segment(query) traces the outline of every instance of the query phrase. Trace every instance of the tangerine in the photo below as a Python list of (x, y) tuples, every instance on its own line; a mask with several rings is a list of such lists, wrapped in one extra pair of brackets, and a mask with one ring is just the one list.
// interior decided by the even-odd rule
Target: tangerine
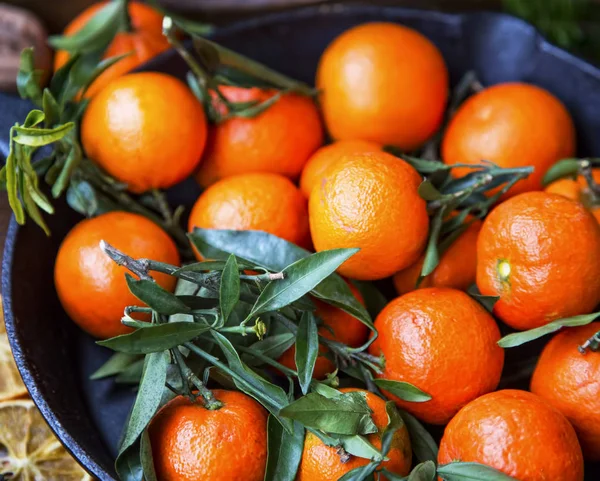
[(573, 428), (562, 414), (543, 399), (529, 392), (514, 390), (502, 390), (482, 396), (463, 407), (447, 426), (441, 441), (437, 462), (444, 464), (457, 460), (464, 462), (476, 462), (488, 465), (520, 481), (583, 481), (584, 477), (583, 456)]
[(463, 292), (446, 288), (427, 288), (411, 292), (392, 301), (380, 312), (375, 321), (375, 327), (379, 335), (369, 349), (370, 354), (385, 357), (385, 367), (379, 377), (391, 380), (409, 382), (429, 394), (433, 399), (422, 403), (406, 402), (386, 392), (401, 407), (427, 423), (445, 424), (466, 404), (476, 398), (495, 389), (499, 383), (504, 361), (504, 351), (496, 344), (500, 337), (499, 329), (491, 315), (473, 299)]
[[(575, 155), (575, 131), (572, 119), (563, 104), (549, 92), (539, 87), (525, 83), (516, 82), (496, 85), (485, 89), (470, 98), (462, 104), (449, 124), (442, 142), (442, 159), (447, 164), (480, 164), (485, 159), (505, 168), (533, 166), (535, 170), (528, 178), (519, 181), (510, 190), (505, 197), (523, 192), (542, 189), (542, 179), (546, 171), (557, 161)], [(452, 174), (457, 177), (462, 177), (472, 171), (468, 167), (452, 168)]]
[[(476, 267), (477, 263), (476, 252), (477, 241), (482, 222), (476, 219), (466, 229), (440, 256), (439, 264), (431, 274), (424, 278), (420, 284), (419, 288), (432, 287), (447, 287), (465, 291), (476, 281)], [(420, 276), (424, 260), (424, 255), (417, 262), (409, 267), (395, 274), (393, 278), (394, 285), (399, 295), (415, 290), (417, 282)]]
[[(100, 249), (99, 242), (103, 240), (134, 258), (147, 258), (175, 265), (179, 264), (180, 259), (176, 246), (169, 236), (158, 226), (143, 216), (126, 212), (110, 212), (97, 217), (81, 221), (64, 238), (57, 254), (54, 271), (55, 286), (62, 306), (72, 320), (81, 328), (96, 338), (105, 339), (129, 332), (129, 328), (120, 323), (125, 307), (144, 305), (129, 291), (124, 274), (129, 271), (115, 263)], [(160, 273), (153, 273), (154, 280), (162, 287), (170, 291), (174, 290), (176, 278)]]
[(358, 152), (365, 152), (382, 151), (381, 146), (373, 142), (360, 140), (341, 140), (320, 148), (310, 157), (303, 170), (300, 179), (300, 188), (306, 197), (309, 198), (313, 187), (321, 181), (325, 172), (329, 166), (346, 155)]
[(429, 220), (425, 201), (420, 197), (417, 190), (422, 179), (415, 169), (406, 162), (384, 152), (356, 153), (346, 156), (343, 162), (337, 162), (326, 171), (320, 184), (312, 190), (309, 202), (309, 216), (311, 233), (316, 250), (320, 251), (337, 248), (360, 248), (359, 252), (346, 261), (339, 269), (340, 274), (354, 279), (371, 280), (387, 277), (415, 262), (425, 246), (429, 228)]
[(442, 122), (448, 96), (448, 72), (442, 55), (432, 42), (411, 28), (391, 23), (375, 22), (356, 26), (342, 33), (327, 47), (318, 64), (316, 83), (321, 93), (320, 101), (326, 125), (332, 137), (338, 140), (367, 140), (383, 145), (394, 145), (406, 150), (412, 150), (420, 146), (437, 131)]
[(592, 461), (600, 461), (600, 382), (600, 353), (591, 351), (582, 354), (577, 348), (600, 331), (600, 322), (595, 322), (585, 326), (570, 328), (556, 335), (545, 347), (540, 357), (531, 381), (531, 391), (545, 399), (565, 415), (574, 427), (586, 458)]
[[(299, 176), (305, 163), (311, 155), (323, 142), (323, 131), (318, 111), (312, 99), (308, 97), (291, 93), (285, 93), (275, 103), (253, 118), (233, 117), (210, 127), (204, 160), (196, 175), (196, 179), (200, 185), (206, 187), (223, 178), (234, 175), (255, 172), (266, 172), (277, 173), (294, 179)], [(229, 102), (264, 102), (276, 95), (278, 91), (228, 86), (221, 86), (220, 91)], [(222, 111), (224, 107), (217, 102), (217, 109)]]
[(256, 230), (264, 231), (306, 248), (310, 243), (310, 236), (308, 220), (307, 202), (297, 187), (286, 177), (272, 173), (249, 173), (222, 179), (204, 191), (193, 206), (189, 220), (189, 231), (195, 227), (211, 229)]
[[(340, 309), (317, 299), (312, 298), (316, 306), (315, 315), (323, 321), (323, 325), (319, 328), (319, 334), (325, 338), (337, 341), (352, 347), (360, 347), (367, 339), (369, 330), (367, 326), (351, 315)], [(321, 345), (320, 350), (321, 354), (317, 358), (313, 372), (313, 378), (318, 379), (324, 379), (328, 373), (332, 373), (336, 368), (335, 364), (323, 355), (327, 350)], [(290, 369), (296, 370), (295, 357), (295, 346), (291, 346), (277, 361)], [(362, 296), (358, 290), (351, 284), (349, 284), (350, 289), (358, 301), (364, 305), (364, 301)]]
[[(528, 192), (509, 199), (495, 208), (484, 221), (478, 240), (477, 253), (477, 285), (483, 295), (500, 297), (494, 307), (494, 313), (507, 324), (520, 330), (536, 328), (558, 319), (591, 312), (600, 301), (600, 228), (597, 221), (583, 205), (558, 195), (539, 192)], [(573, 241), (575, 234), (578, 242)]]
[[(563, 178), (552, 183), (545, 188), (545, 192), (561, 195), (570, 199), (580, 202), (590, 210), (596, 219), (600, 222), (600, 205), (595, 197), (583, 175), (579, 175), (576, 179)], [(592, 177), (596, 183), (600, 183), (600, 168), (592, 169)]]
[[(350, 455), (350, 461), (342, 461), (336, 447), (327, 446), (313, 433), (307, 432), (305, 439), (304, 448), (300, 466), (295, 481), (336, 481), (348, 472), (359, 467), (369, 464), (370, 460)], [(403, 476), (407, 475), (410, 470), (412, 456), (410, 439), (406, 426), (402, 425), (394, 434), (390, 450), (387, 455), (388, 460), (382, 463), (381, 466), (393, 473)], [(381, 435), (388, 423), (388, 417), (385, 407), (385, 401), (371, 392), (354, 388), (339, 389), (343, 393), (354, 392), (365, 392), (367, 404), (372, 411), (372, 418), (379, 431), (366, 436), (368, 441), (377, 449), (381, 449)], [(387, 480), (386, 476), (381, 476), (381, 480)]]
[[(163, 18), (162, 14), (144, 3), (131, 0), (128, 4), (128, 12), (130, 19), (131, 27), (130, 31), (118, 32), (104, 53), (103, 59), (106, 59), (124, 54), (128, 55), (109, 67), (95, 79), (86, 91), (86, 97), (92, 97), (104, 88), (111, 81), (133, 70), (157, 55), (169, 49), (170, 45), (167, 39), (162, 33), (162, 24)], [(70, 36), (81, 30), (98, 11), (109, 3), (107, 2), (99, 2), (91, 5), (72, 20), (64, 30), (63, 35)], [(57, 50), (54, 59), (54, 68), (55, 72), (65, 64), (71, 56), (64, 50)]]
[(203, 107), (183, 82), (169, 75), (155, 72), (143, 72), (125, 75), (113, 81), (92, 99), (83, 117), (81, 125), (81, 140), (87, 155), (111, 175), (128, 185), (129, 190), (135, 193), (141, 193), (151, 189), (168, 188), (183, 180), (191, 174), (200, 161), (206, 139), (207, 125)]
[(149, 432), (157, 478), (163, 481), (231, 480), (262, 481), (265, 473), (267, 454), (267, 413), (255, 400), (240, 392), (216, 389), (212, 392), (223, 405), (220, 409), (210, 410), (184, 396), (176, 397), (159, 410), (150, 425)]

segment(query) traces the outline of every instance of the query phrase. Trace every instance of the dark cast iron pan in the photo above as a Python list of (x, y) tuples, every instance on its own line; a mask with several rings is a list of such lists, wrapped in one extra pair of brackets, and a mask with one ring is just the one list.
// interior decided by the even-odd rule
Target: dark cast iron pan
[[(408, 25), (423, 33), (439, 47), (447, 61), (453, 84), (468, 70), (475, 70), (484, 85), (507, 81), (522, 80), (542, 86), (555, 94), (564, 102), (575, 119), (580, 156), (600, 156), (600, 70), (580, 59), (548, 43), (529, 24), (509, 16), (495, 13), (453, 14), (395, 8), (329, 5), (282, 13), (239, 23), (217, 31), (213, 37), (220, 43), (296, 78), (312, 84), (319, 57), (331, 40), (351, 26), (369, 21), (390, 21)], [(110, 352), (95, 345), (93, 339), (79, 331), (62, 310), (53, 286), (53, 264), (60, 241), (80, 217), (58, 200), (55, 215), (47, 217), (53, 235), (49, 239), (31, 222), (20, 228), (12, 218), (7, 236), (2, 268), (2, 289), (7, 330), (19, 369), (33, 399), (52, 428), (64, 444), (91, 474), (103, 481), (116, 480), (113, 465), (119, 438), (134, 395), (130, 388), (116, 385), (112, 380), (88, 381), (89, 376), (109, 358)], [(8, 128), (15, 122), (23, 120), (30, 105), (13, 97), (0, 94), (0, 151), (6, 157)], [(183, 78), (187, 68), (176, 53), (170, 51), (152, 61), (145, 69), (163, 71)], [(171, 190), (171, 197), (190, 205), (198, 195), (198, 189), (188, 182)], [(587, 466), (586, 480), (600, 480), (599, 467)]]

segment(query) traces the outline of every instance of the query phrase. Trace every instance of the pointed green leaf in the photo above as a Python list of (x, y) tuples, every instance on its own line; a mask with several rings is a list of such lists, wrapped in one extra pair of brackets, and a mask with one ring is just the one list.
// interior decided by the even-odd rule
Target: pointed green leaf
[(45, 113), (40, 110), (34, 109), (29, 112), (22, 126), (26, 128), (31, 128), (36, 126), (42, 122), (43, 122), (45, 118)]
[(432, 461), (426, 461), (426, 462), (418, 464), (411, 472), (406, 480), (407, 481), (436, 481), (436, 464)]
[(30, 218), (44, 231), (47, 236), (50, 236), (50, 231), (45, 221), (44, 220), (40, 211), (32, 196), (32, 191), (35, 193), (34, 189), (30, 182), (29, 177), (24, 176), (24, 188), (21, 194), (22, 199), (25, 206), (25, 209)]
[[(192, 242), (205, 258), (225, 260), (229, 253), (235, 254), (237, 258), (265, 268), (272, 272), (280, 272), (291, 264), (310, 255), (308, 251), (275, 236), (261, 231), (243, 231), (202, 229), (196, 228), (189, 236)], [(354, 296), (346, 282), (337, 273), (328, 277), (315, 287), (311, 294), (316, 297), (343, 310), (356, 318), (372, 329), (373, 325), (370, 317), (366, 310)]]
[(560, 319), (549, 323), (543, 326), (530, 330), (509, 334), (498, 341), (499, 347), (508, 348), (516, 347), (544, 336), (558, 331), (564, 327), (575, 327), (587, 325), (600, 316), (600, 312), (575, 316), (570, 318)]
[(118, 352), (116, 352), (98, 369), (90, 376), (90, 380), (97, 380), (116, 375), (122, 372), (134, 362), (140, 359), (139, 356)]
[(123, 453), (137, 441), (155, 414), (159, 406), (165, 386), (167, 367), (169, 363), (169, 356), (164, 352), (150, 354), (146, 356), (139, 390), (123, 435), (119, 451), (120, 456)]
[(274, 416), (270, 415), (268, 421), (267, 429), (268, 433), (268, 452), (267, 463), (264, 481), (294, 481), (301, 459), (303, 451), (305, 434), (304, 427), (299, 423), (295, 422), (293, 425), (293, 433), (289, 433), (283, 429), (280, 423)]
[(570, 158), (572, 159), (564, 159), (557, 162), (549, 169), (545, 173), (542, 181), (542, 185), (546, 186), (555, 181), (567, 177), (576, 177), (578, 174), (581, 168), (582, 159)]
[(444, 481), (479, 481), (483, 480), (488, 481), (518, 481), (513, 478), (491, 467), (479, 463), (463, 462), (455, 462), (437, 467), (437, 473)]
[(486, 296), (481, 294), (475, 284), (468, 288), (467, 293), (480, 304), (489, 312), (493, 312), (493, 308), (496, 303), (500, 298), (500, 296)]
[(372, 445), (364, 436), (358, 435), (347, 436), (341, 435), (337, 435), (337, 445), (341, 445), (348, 454), (359, 457), (375, 461), (380, 462), (386, 459), (379, 450)]
[(388, 401), (386, 404), (386, 413), (388, 417), (388, 423), (382, 434), (382, 446), (381, 450), (384, 455), (387, 455), (390, 449), (395, 433), (405, 425), (394, 402)]
[(283, 408), (280, 414), (285, 417), (301, 422), (304, 426), (321, 430), (328, 433), (348, 435), (376, 433), (377, 429), (371, 418), (371, 411), (367, 404), (364, 392), (357, 392), (341, 393), (337, 398), (329, 398), (315, 392), (312, 392), (302, 397)]
[(153, 309), (158, 312), (165, 315), (171, 315), (181, 313), (189, 313), (191, 309), (187, 306), (173, 294), (167, 291), (153, 281), (145, 280), (137, 280), (133, 277), (129, 273), (125, 274), (128, 287), (133, 294), (139, 299)]
[(61, 110), (56, 100), (49, 89), (47, 87), (43, 92), (42, 102), (42, 106), (45, 117), (44, 119), (46, 127), (50, 127), (59, 121), (61, 112)]
[(318, 328), (314, 315), (309, 312), (304, 312), (298, 326), (298, 330), (296, 336), (295, 362), (298, 374), (298, 380), (303, 394), (307, 393), (311, 382), (314, 368), (318, 356), (319, 348)]
[(24, 49), (21, 53), (19, 70), (17, 76), (16, 82), (18, 91), (21, 98), (31, 100), (36, 106), (40, 106), (42, 98), (42, 91), (35, 66), (34, 51), (32, 47)]
[(428, 461), (437, 462), (438, 448), (436, 443), (431, 435), (416, 418), (407, 412), (400, 409), (400, 414), (409, 431), (413, 451), (419, 461), (424, 462)]
[(166, 351), (191, 341), (204, 333), (209, 331), (210, 327), (204, 324), (185, 322), (172, 322), (167, 324), (150, 325), (144, 328), (138, 329), (131, 333), (118, 336), (110, 339), (96, 342), (98, 344), (116, 351), (131, 354), (146, 354), (154, 352)]
[(69, 122), (51, 129), (39, 128), (29, 128), (16, 126), (14, 129), (17, 134), (14, 138), (14, 142), (27, 146), (38, 147), (50, 144), (61, 139), (74, 128), (74, 122)]
[(288, 403), (287, 395), (283, 389), (269, 382), (246, 366), (241, 360), (236, 350), (228, 339), (224, 336), (216, 331), (212, 331), (211, 333), (226, 357), (229, 368), (239, 377), (234, 377), (234, 382), (239, 389), (258, 400), (264, 406), (282, 422), (286, 425), (290, 433), (292, 429), (292, 423), (281, 420), (279, 415), (280, 409)]
[(253, 317), (262, 313), (276, 310), (288, 305), (311, 291), (322, 281), (334, 272), (345, 261), (358, 251), (358, 249), (335, 249), (319, 252), (297, 261), (283, 270), (284, 279), (271, 281), (264, 289), (256, 301), (251, 313), (248, 317)]
[[(270, 335), (259, 341), (253, 344), (248, 348), (272, 359), (277, 359), (283, 355), (295, 342), (295, 336), (292, 332), (282, 333), (283, 334)], [(243, 359), (247, 364), (252, 365), (262, 364), (262, 361), (252, 358), (252, 352), (248, 352), (247, 354), (244, 354)]]
[(232, 254), (228, 259), (222, 274), (220, 286), (220, 306), (224, 322), (227, 322), (230, 314), (233, 310), (239, 300), (240, 294), (240, 285), (239, 268), (237, 264), (236, 257)]
[(380, 388), (385, 390), (405, 401), (414, 402), (425, 402), (431, 400), (431, 396), (410, 383), (384, 379), (374, 379), (374, 383)]
[(61, 196), (68, 186), (69, 186), (72, 174), (80, 163), (83, 156), (81, 148), (77, 142), (73, 142), (69, 151), (62, 169), (52, 188), (52, 194), (55, 199)]
[(126, 2), (122, 0), (115, 0), (108, 3), (102, 8), (86, 23), (84, 27), (72, 35), (68, 36), (53, 36), (49, 37), (48, 42), (53, 48), (65, 50), (72, 52), (79, 52), (83, 53), (95, 50), (104, 50), (116, 34), (123, 26)]
[(418, 193), (420, 197), (426, 201), (433, 201), (443, 199), (444, 195), (436, 189), (436, 187), (429, 181), (423, 181), (418, 188)]
[(137, 361), (136, 361), (130, 365), (115, 377), (115, 383), (120, 384), (127, 384), (138, 385), (140, 382), (142, 377), (144, 366), (144, 360), (143, 358)]
[(425, 255), (421, 272), (421, 278), (425, 277), (432, 273), (439, 264), (439, 258), (438, 243), (440, 232), (442, 226), (445, 209), (443, 208), (436, 212), (431, 222), (428, 244), (425, 251)]
[(140, 447), (140, 458), (144, 477), (144, 481), (158, 481), (155, 471), (150, 437), (147, 428), (143, 433), (141, 438)]

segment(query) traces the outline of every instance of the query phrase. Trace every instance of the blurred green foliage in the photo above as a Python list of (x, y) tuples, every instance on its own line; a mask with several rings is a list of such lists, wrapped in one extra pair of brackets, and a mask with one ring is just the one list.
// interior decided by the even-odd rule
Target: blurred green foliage
[(524, 19), (535, 25), (549, 40), (557, 45), (596, 62), (600, 62), (600, 3), (592, 0), (503, 0), (504, 9), (508, 12)]

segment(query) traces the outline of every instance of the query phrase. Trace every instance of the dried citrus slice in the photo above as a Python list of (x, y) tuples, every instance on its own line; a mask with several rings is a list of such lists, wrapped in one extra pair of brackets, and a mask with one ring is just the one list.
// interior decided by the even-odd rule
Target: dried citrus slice
[(0, 401), (8, 400), (20, 397), (26, 395), (27, 391), (22, 381), (14, 361), (9, 345), (4, 323), (4, 318), (2, 308), (2, 301), (0, 297)]
[(92, 480), (69, 454), (54, 435), (31, 400), (0, 401), (0, 474), (13, 481), (88, 481)]

